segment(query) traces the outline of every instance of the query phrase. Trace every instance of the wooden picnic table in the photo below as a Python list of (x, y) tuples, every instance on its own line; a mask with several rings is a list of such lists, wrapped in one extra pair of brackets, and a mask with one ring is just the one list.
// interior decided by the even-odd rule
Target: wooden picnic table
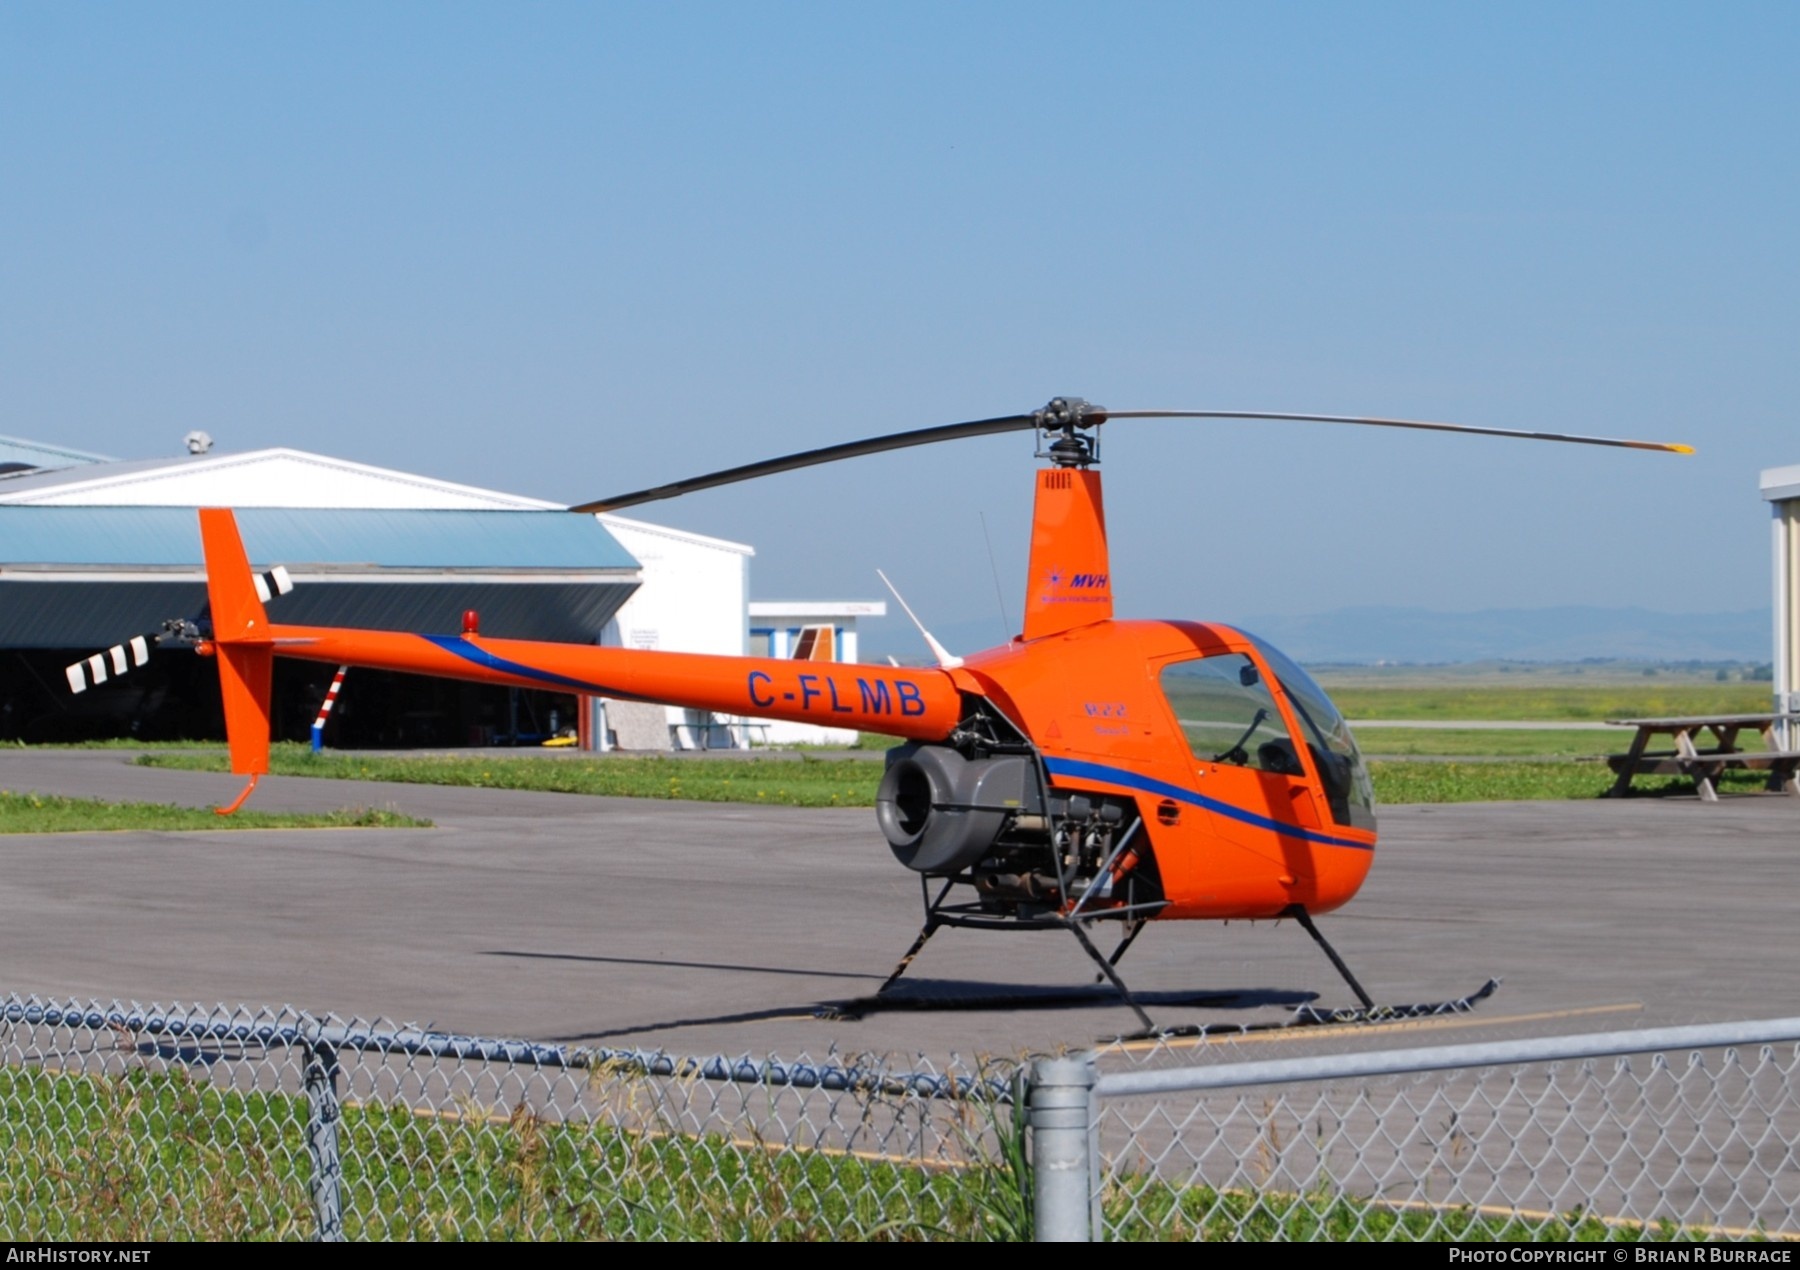
[[(1717, 778), (1726, 769), (1767, 770), (1766, 789), (1800, 796), (1800, 750), (1783, 748), (1776, 733), (1779, 724), (1800, 722), (1800, 713), (1768, 711), (1760, 713), (1617, 720), (1607, 722), (1637, 729), (1628, 753), (1609, 756), (1608, 762), (1617, 777), (1607, 796), (1626, 797), (1635, 774), (1671, 774), (1692, 777), (1702, 801), (1717, 802)], [(1745, 731), (1756, 735), (1761, 747), (1748, 750), (1739, 747), (1738, 738)], [(1672, 737), (1672, 748), (1651, 750), (1651, 742), (1660, 736)]]

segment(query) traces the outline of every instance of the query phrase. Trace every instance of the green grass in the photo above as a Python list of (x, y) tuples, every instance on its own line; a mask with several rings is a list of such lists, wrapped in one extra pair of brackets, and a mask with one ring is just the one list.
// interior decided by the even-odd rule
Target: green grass
[[(882, 768), (867, 761), (803, 757), (738, 760), (702, 760), (614, 757), (588, 759), (537, 757), (507, 758), (428, 756), (312, 755), (306, 746), (277, 745), (271, 760), (276, 774), (552, 792), (796, 806), (872, 807)], [(1543, 759), (1506, 762), (1442, 762), (1378, 760), (1370, 764), (1379, 804), (1595, 798), (1611, 787), (1613, 776), (1603, 762)], [(190, 770), (225, 771), (224, 755), (166, 752), (143, 755), (138, 761), (149, 766)], [(1639, 794), (1693, 793), (1693, 782), (1679, 778), (1639, 777), (1632, 788)], [(1759, 773), (1726, 773), (1727, 787), (1757, 789), (1764, 776)]]
[(1542, 684), (1518, 686), (1488, 684), (1381, 687), (1357, 685), (1327, 686), (1333, 700), (1349, 719), (1399, 719), (1583, 721), (1722, 713), (1750, 713), (1770, 708), (1769, 684), (1750, 683), (1670, 684), (1647, 680), (1598, 686), (1573, 686)]
[(127, 737), (113, 737), (67, 742), (36, 742), (28, 744), (23, 741), (0, 743), (21, 749), (44, 750), (126, 750), (167, 749), (218, 749), (222, 743), (216, 740), (171, 739), (145, 740)]
[(859, 732), (854, 740), (848, 744), (800, 742), (774, 742), (766, 744), (754, 741), (750, 748), (773, 755), (806, 753), (824, 755), (852, 752), (881, 752), (906, 743), (906, 739), (878, 733)]
[(323, 813), (279, 813), (242, 810), (231, 816), (219, 816), (210, 809), (132, 802), (110, 802), (43, 794), (0, 791), (0, 833), (49, 833), (133, 830), (209, 830), (307, 828), (430, 828), (432, 821), (407, 816), (390, 809), (344, 809)]
[[(400, 1105), (344, 1105), (338, 1127), (344, 1233), (352, 1239), (831, 1241), (1011, 1240), (1029, 1237), (1029, 1166), (1005, 1138), (997, 1162), (935, 1167), (823, 1151), (779, 1150), (754, 1138), (620, 1130), (606, 1124), (540, 1119), (519, 1106), (510, 1116), (484, 1115), (478, 1107), (422, 1115)], [(0, 1074), (0, 1239), (101, 1241), (305, 1239), (312, 1233), (305, 1103), (291, 1094), (226, 1091), (176, 1070), (100, 1076), (11, 1067)], [(1591, 1240), (1690, 1237), (1698, 1232), (1606, 1222), (1580, 1213), (1541, 1221), (1455, 1209), (1396, 1208), (1323, 1190), (1315, 1194), (1227, 1192), (1130, 1175), (1116, 1181), (1103, 1202), (1114, 1237), (1131, 1240)], [(632, 1092), (629, 1079), (597, 1071), (595, 1091), (627, 1105), (658, 1105), (654, 1091)], [(1016, 1135), (1004, 1110), (994, 1110), (994, 1123)]]
[[(1370, 766), (1379, 805), (1451, 803), (1485, 801), (1557, 800), (1598, 798), (1611, 789), (1615, 776), (1601, 761), (1421, 762), (1375, 760)], [(1638, 776), (1632, 783), (1632, 797), (1651, 797), (1695, 794), (1694, 781), (1680, 777)], [(1768, 774), (1764, 772), (1727, 771), (1721, 779), (1720, 792), (1752, 792), (1762, 788)]]
[(1562, 758), (1597, 757), (1622, 752), (1628, 747), (1634, 733), (1630, 730), (1548, 730), (1377, 728), (1354, 729), (1357, 741), (1365, 754), (1393, 757), (1430, 756), (1461, 757)]
[(1630, 661), (1522, 662), (1487, 660), (1471, 662), (1428, 664), (1309, 664), (1309, 672), (1330, 690), (1347, 685), (1382, 687), (1460, 686), (1535, 687), (1587, 687), (1654, 684), (1707, 685), (1726, 683), (1770, 683), (1771, 667), (1765, 662), (1656, 662)]
[(1496, 763), (1415, 762), (1376, 760), (1370, 764), (1378, 805), (1408, 804), (1595, 798), (1611, 787), (1613, 775), (1603, 763), (1500, 762)]
[[(315, 754), (301, 744), (277, 744), (271, 752), (273, 774), (597, 795), (797, 806), (872, 806), (883, 766), (867, 760), (799, 757), (756, 759), (684, 759), (616, 756), (581, 758), (544, 755), (509, 757), (426, 755)], [(142, 765), (185, 770), (226, 771), (224, 754), (173, 751), (144, 754), (138, 761)]]
[[(1001, 1168), (934, 1169), (823, 1152), (775, 1151), (752, 1139), (622, 1131), (603, 1124), (545, 1121), (520, 1108), (510, 1115), (418, 1114), (401, 1105), (346, 1105), (338, 1126), (345, 1233), (350, 1239), (683, 1240), (994, 1239), (995, 1188), (1011, 1184)], [(218, 1240), (305, 1238), (311, 1233), (305, 1103), (292, 1095), (227, 1092), (175, 1072), (94, 1076), (11, 1068), (0, 1072), (0, 1238), (134, 1241), (172, 1238)], [(606, 1094), (633, 1100), (609, 1079)], [(636, 1100), (654, 1106), (649, 1090)]]

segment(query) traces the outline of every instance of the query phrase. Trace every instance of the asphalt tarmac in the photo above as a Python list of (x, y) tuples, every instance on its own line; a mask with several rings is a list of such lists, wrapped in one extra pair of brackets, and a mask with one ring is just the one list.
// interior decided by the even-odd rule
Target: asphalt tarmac
[[(697, 1054), (809, 1056), (879, 1053), (961, 1058), (1078, 1047), (1137, 1027), (1130, 1011), (1092, 990), (1093, 967), (1062, 932), (940, 932), (904, 982), (934, 997), (976, 997), (973, 1008), (883, 1011), (856, 1021), (816, 1017), (817, 1008), (874, 991), (915, 935), (921, 915), (917, 879), (894, 862), (868, 810), (801, 810), (266, 777), (252, 804), (267, 810), (386, 805), (435, 821), (436, 829), (0, 835), (0, 991), (58, 999), (296, 1008), (481, 1034)], [(1800, 921), (1796, 921), (1800, 799), (1749, 794), (1708, 806), (1685, 798), (1383, 807), (1377, 865), (1358, 899), (1319, 923), (1379, 1002), (1408, 1003), (1462, 996), (1492, 976), (1505, 982), (1472, 1016), (1432, 1023), (1430, 1042), (1800, 1015)], [(1301, 1002), (1348, 1006), (1352, 995), (1301, 929), (1288, 923), (1153, 925), (1122, 966), (1161, 1024), (1275, 1023)], [(0, 753), (0, 788), (198, 805), (230, 799), (235, 778), (134, 767), (122, 751)], [(998, 1008), (979, 998), (1052, 998)]]

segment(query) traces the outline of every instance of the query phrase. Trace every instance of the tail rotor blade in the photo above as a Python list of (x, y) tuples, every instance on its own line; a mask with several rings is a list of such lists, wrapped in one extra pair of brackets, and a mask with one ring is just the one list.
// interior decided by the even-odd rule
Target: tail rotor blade
[(275, 566), (273, 569), (253, 574), (252, 583), (259, 599), (266, 604), (273, 598), (290, 593), (294, 588), (294, 584), (285, 566)]
[(123, 677), (128, 671), (146, 665), (149, 659), (151, 636), (139, 635), (68, 666), (64, 670), (71, 693), (79, 694), (91, 686), (97, 687), (112, 678)]

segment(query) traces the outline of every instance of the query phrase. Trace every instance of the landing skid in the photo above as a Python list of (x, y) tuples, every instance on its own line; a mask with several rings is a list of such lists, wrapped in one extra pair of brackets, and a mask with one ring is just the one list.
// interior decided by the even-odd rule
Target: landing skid
[(984, 997), (899, 997), (892, 992), (932, 936), (945, 925), (995, 930), (1068, 930), (1100, 971), (1095, 983), (1108, 982), (1138, 1018), (1143, 1030), (1121, 1039), (1239, 1033), (1301, 1027), (1382, 1022), (1469, 1012), (1498, 989), (1499, 981), (1491, 979), (1473, 994), (1445, 1002), (1398, 1005), (1377, 1005), (1301, 905), (1292, 905), (1279, 916), (1294, 918), (1326, 955), (1360, 1002), (1360, 1006), (1328, 1010), (1309, 1005), (1298, 1007), (1290, 1019), (1274, 1024), (1157, 1026), (1115, 968), (1155, 912), (1127, 913), (1110, 920), (1123, 920), (1125, 933), (1109, 957), (1102, 955), (1085, 930), (1086, 921), (1056, 915), (1022, 919), (995, 918), (943, 905), (952, 884), (948, 882), (934, 899), (926, 893), (926, 920), (917, 937), (879, 989), (872, 995), (818, 1008), (815, 1018), (854, 1021), (884, 1010), (959, 1010), (1024, 1008), (1054, 1004), (1079, 1004), (1089, 999), (1079, 994), (1000, 994)]
[(1118, 1040), (1127, 1041), (1216, 1036), (1226, 1037), (1256, 1033), (1341, 1025), (1349, 1026), (1453, 1015), (1471, 1012), (1498, 989), (1501, 981), (1489, 978), (1475, 993), (1444, 1002), (1326, 1009), (1310, 1005), (1297, 1007), (1290, 1018), (1283, 1021), (1249, 1024), (1186, 1025), (1121, 1036)]

